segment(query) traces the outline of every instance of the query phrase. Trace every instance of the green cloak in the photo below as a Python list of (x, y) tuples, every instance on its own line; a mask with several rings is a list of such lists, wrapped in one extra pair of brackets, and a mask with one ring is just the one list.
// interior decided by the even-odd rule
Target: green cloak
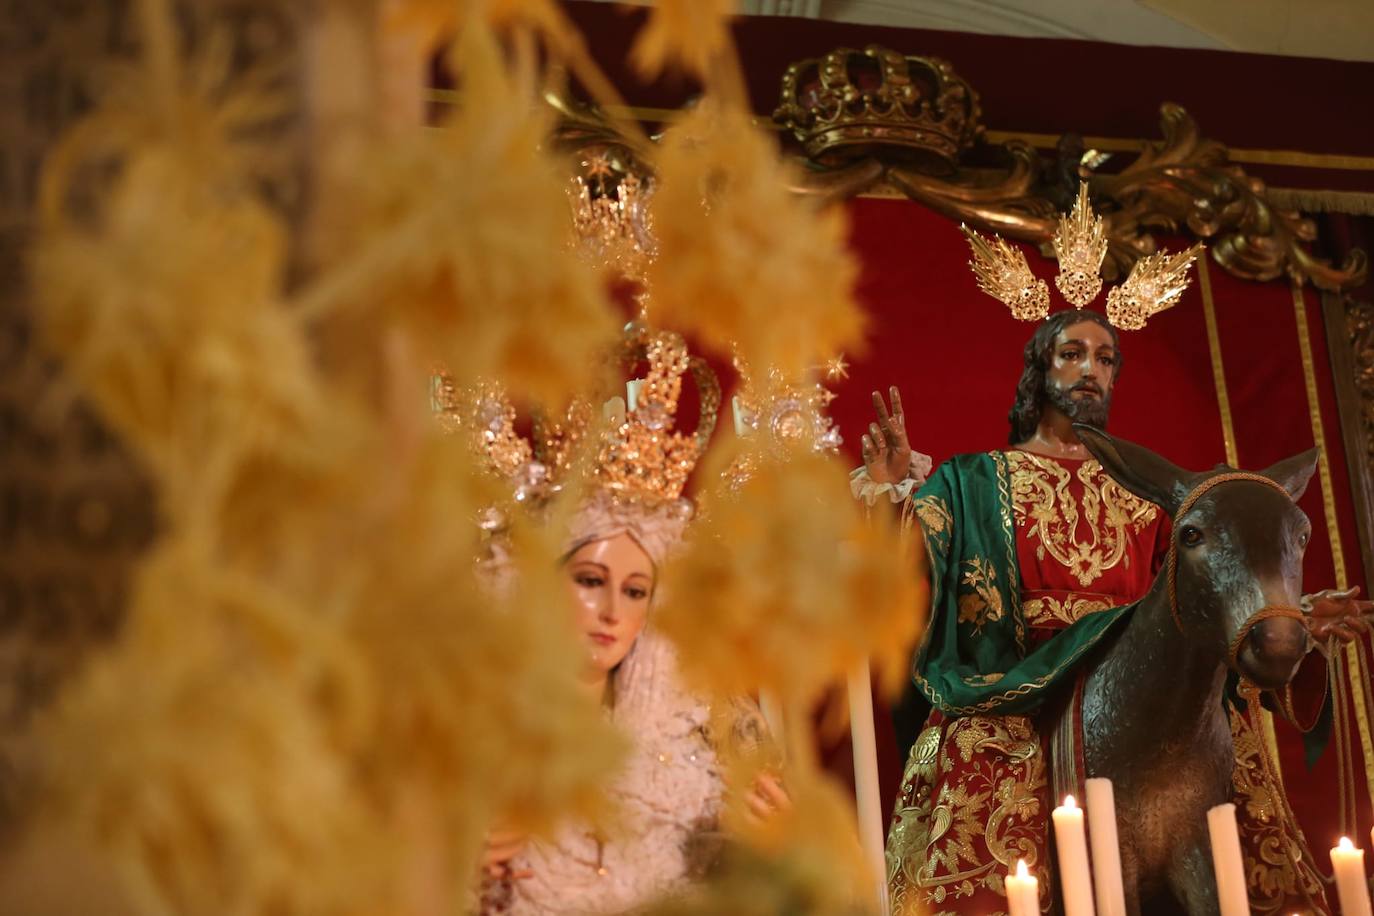
[(1037, 708), (1050, 688), (1072, 675), (1078, 662), (1135, 606), (1131, 604), (1088, 615), (1028, 653), (1011, 500), (1010, 477), (1004, 452), (958, 455), (944, 462), (903, 510), (916, 516), (923, 527), (931, 570), (932, 606), (929, 626), (914, 665), (913, 679), (926, 700), (946, 715), (1025, 714)]

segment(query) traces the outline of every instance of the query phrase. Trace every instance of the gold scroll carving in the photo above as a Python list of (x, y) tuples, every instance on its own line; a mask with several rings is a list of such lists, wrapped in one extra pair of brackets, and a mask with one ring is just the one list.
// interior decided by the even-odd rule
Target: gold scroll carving
[(807, 178), (817, 193), (828, 195), (866, 179), (870, 188), (882, 182), (952, 219), (1011, 238), (1038, 244), (1048, 257), (1059, 214), (1069, 208), (1081, 178), (1089, 182), (1093, 207), (1104, 216), (1109, 246), (1102, 273), (1109, 281), (1125, 275), (1137, 260), (1158, 250), (1153, 231), (1187, 231), (1206, 242), (1215, 261), (1238, 278), (1263, 281), (1286, 275), (1330, 291), (1360, 286), (1368, 271), (1364, 252), (1353, 252), (1338, 267), (1313, 256), (1305, 246), (1316, 238), (1315, 223), (1271, 200), (1264, 183), (1230, 160), (1226, 146), (1206, 138), (1184, 108), (1168, 102), (1161, 106), (1161, 140), (1147, 144), (1134, 161), (1111, 173), (1096, 171), (1109, 156), (1084, 148), (1081, 138), (1069, 132), (1060, 139), (1055, 159), (1046, 159), (1024, 142), (986, 143), (977, 94), (946, 62), (871, 46), (863, 50), (839, 48), (820, 58), (796, 62), (786, 71), (774, 120), (793, 135), (810, 160)]

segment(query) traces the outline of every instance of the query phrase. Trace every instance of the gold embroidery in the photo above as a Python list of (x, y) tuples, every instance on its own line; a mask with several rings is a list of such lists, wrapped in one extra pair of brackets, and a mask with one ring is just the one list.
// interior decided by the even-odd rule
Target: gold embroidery
[(937, 536), (944, 534), (953, 527), (952, 514), (943, 499), (933, 495), (929, 495), (915, 500), (914, 505), (915, 511), (921, 523), (927, 534)]
[(1024, 600), (1023, 606), (1027, 621), (1033, 625), (1045, 625), (1056, 622), (1071, 624), (1092, 613), (1108, 609), (1112, 605), (1106, 601), (1069, 594), (1061, 601), (1051, 596), (1033, 598)]
[(924, 729), (918, 737), (910, 753), (908, 764), (908, 773), (912, 776), (929, 781), (933, 779), (936, 773), (936, 764), (941, 745), (941, 726), (931, 726)]
[[(1043, 559), (1047, 554), (1065, 567), (1086, 587), (1123, 561), (1129, 564), (1127, 551), (1130, 531), (1139, 533), (1158, 516), (1158, 508), (1121, 488), (1094, 459), (1082, 463), (1075, 475), (1055, 460), (1016, 450), (1008, 453), (1015, 521), (1037, 545), (1037, 556)], [(1074, 477), (1084, 486), (1081, 505), (1068, 490)]]
[(981, 889), (1004, 895), (1003, 877), (1017, 858), (1025, 858), (1048, 891), (1048, 878), (1037, 859), (1045, 826), (1040, 797), (1047, 786), (1045, 759), (1029, 718), (972, 716), (945, 722), (943, 742), (939, 739), (940, 725), (927, 729), (911, 750), (886, 849), (893, 914), (930, 912), (929, 906), (963, 912), (957, 901), (974, 896)]
[(973, 623), (975, 632), (979, 632), (986, 623), (1002, 619), (1004, 611), (1002, 596), (996, 586), (996, 570), (988, 559), (976, 557), (966, 562), (967, 568), (962, 577), (962, 584), (974, 590), (958, 597), (959, 623)]
[[(999, 505), (1002, 523), (1008, 570), (1015, 570), (1018, 583), (1020, 578), (1009, 480), (1010, 476), (1005, 453), (1001, 451), (994, 451), (989, 453), (995, 469), (998, 486)], [(1012, 617), (1018, 649), (1023, 656), (1026, 652), (1025, 625), (1023, 610), (1020, 604), (1020, 589), (1014, 587), (1011, 591)]]
[(1261, 735), (1247, 716), (1231, 710), (1230, 719), (1235, 755), (1233, 785), (1252, 912), (1265, 916), (1274, 916), (1295, 911), (1329, 913), (1325, 899), (1322, 880), (1312, 866), (1305, 839), (1299, 827), (1287, 816), (1287, 806), (1275, 795), (1283, 787), (1271, 785), (1262, 757), (1265, 752)]

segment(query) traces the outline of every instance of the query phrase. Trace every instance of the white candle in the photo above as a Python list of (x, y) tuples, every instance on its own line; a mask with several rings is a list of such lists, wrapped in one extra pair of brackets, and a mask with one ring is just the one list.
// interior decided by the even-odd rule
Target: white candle
[(1349, 838), (1342, 837), (1330, 853), (1342, 916), (1371, 916), (1371, 901), (1364, 866), (1364, 851), (1354, 846)]
[(1015, 873), (1007, 875), (1005, 886), (1010, 916), (1039, 916), (1040, 911), (1038, 879), (1030, 874), (1024, 859), (1018, 859)]
[(1208, 812), (1208, 824), (1221, 916), (1250, 916), (1249, 902), (1234, 804), (1227, 803), (1213, 808)]
[(872, 699), (870, 665), (865, 661), (851, 670), (847, 684), (850, 711), (851, 739), (855, 772), (856, 805), (862, 846), (870, 861), (880, 913), (889, 912), (885, 849)]
[(1063, 805), (1054, 809), (1052, 815), (1055, 831), (1061, 890), (1066, 916), (1094, 916), (1091, 877), (1082, 809), (1077, 807), (1072, 796), (1066, 796)]
[(1094, 778), (1086, 780), (1086, 802), (1096, 905), (1098, 916), (1122, 916), (1126, 914), (1113, 786), (1109, 779)]

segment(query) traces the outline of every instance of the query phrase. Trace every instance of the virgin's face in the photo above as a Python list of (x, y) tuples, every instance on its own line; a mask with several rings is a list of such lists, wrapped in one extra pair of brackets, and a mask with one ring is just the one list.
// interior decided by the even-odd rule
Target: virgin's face
[(605, 675), (625, 658), (644, 627), (655, 582), (653, 563), (643, 549), (628, 534), (619, 534), (613, 537), (588, 543), (574, 552), (565, 563), (565, 574), (577, 608), (577, 627), (586, 644), (593, 673)]

